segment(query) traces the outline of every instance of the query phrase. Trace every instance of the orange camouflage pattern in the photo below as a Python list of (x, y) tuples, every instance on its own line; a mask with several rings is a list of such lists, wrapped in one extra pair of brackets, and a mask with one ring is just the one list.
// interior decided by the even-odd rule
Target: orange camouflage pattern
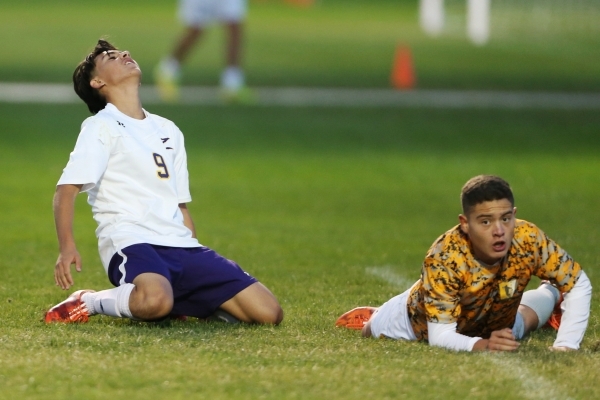
[(469, 239), (461, 230), (459, 224), (438, 238), (430, 248), (422, 266), (421, 279), (412, 287), (408, 302), (408, 312), (412, 327), (418, 340), (428, 340), (427, 321), (438, 323), (457, 323), (457, 332), (467, 336), (488, 338), (493, 331), (513, 326), (522, 295), (532, 275), (551, 282), (563, 293), (570, 291), (576, 282), (581, 270), (580, 265), (542, 231), (533, 224), (523, 220), (516, 220), (515, 233), (507, 256), (499, 263), (493, 266), (482, 264), (474, 258)]

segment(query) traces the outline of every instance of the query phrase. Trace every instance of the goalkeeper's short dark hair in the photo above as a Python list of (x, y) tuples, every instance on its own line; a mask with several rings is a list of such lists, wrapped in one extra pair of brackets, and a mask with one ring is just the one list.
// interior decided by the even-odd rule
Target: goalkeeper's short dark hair
[(474, 207), (479, 204), (488, 201), (500, 200), (505, 199), (509, 200), (512, 206), (514, 206), (514, 196), (509, 184), (503, 179), (497, 176), (491, 175), (480, 175), (472, 178), (466, 182), (461, 191), (461, 201), (463, 213), (465, 215)]

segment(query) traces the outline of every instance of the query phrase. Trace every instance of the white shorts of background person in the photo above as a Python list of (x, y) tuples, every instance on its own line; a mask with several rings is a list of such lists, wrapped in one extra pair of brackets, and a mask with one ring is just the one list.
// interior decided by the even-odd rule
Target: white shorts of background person
[(239, 22), (246, 18), (247, 10), (247, 0), (179, 0), (178, 17), (185, 26), (192, 27), (203, 27), (209, 24), (217, 22)]

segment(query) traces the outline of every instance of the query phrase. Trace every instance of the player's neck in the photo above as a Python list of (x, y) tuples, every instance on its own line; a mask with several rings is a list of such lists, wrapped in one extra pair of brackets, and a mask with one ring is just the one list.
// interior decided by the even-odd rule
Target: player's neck
[(117, 108), (122, 113), (132, 118), (141, 120), (145, 118), (145, 115), (143, 111), (139, 94), (139, 85), (128, 85), (126, 86), (121, 86), (113, 88), (106, 95), (106, 100)]

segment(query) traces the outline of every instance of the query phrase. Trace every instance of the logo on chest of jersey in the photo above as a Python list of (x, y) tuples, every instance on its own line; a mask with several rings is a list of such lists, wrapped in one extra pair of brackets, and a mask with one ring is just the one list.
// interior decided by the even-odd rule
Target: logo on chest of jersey
[(499, 289), (500, 299), (507, 299), (513, 297), (517, 289), (517, 279), (513, 279), (513, 280), (506, 282), (501, 282), (499, 285)]
[[(161, 140), (163, 144), (167, 142), (170, 138), (166, 137), (168, 138), (161, 138)], [(172, 147), (168, 147), (167, 145), (166, 149), (170, 150), (174, 149)]]
[(124, 127), (126, 126), (122, 123), (123, 122), (118, 121), (117, 120), (118, 125)]

